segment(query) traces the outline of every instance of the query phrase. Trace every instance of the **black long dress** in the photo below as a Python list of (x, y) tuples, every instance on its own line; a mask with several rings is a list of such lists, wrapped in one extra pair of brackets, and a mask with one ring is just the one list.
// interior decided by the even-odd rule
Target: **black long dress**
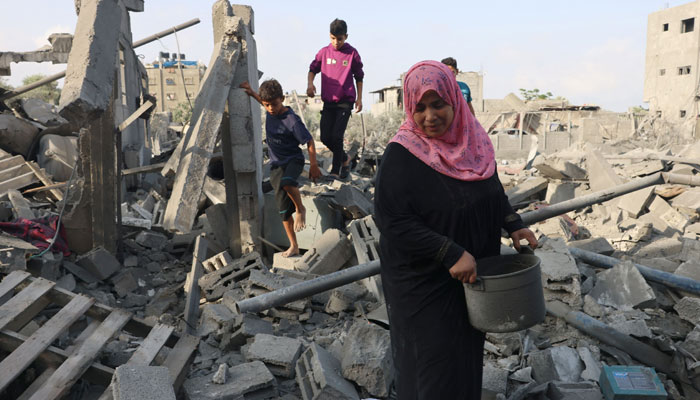
[(380, 233), (381, 276), (388, 309), (398, 399), (481, 399), (484, 335), (469, 324), (463, 284), (451, 277), (448, 270), (466, 250), (477, 259), (499, 254), (501, 227), (510, 233), (525, 226), (508, 202), (497, 174), (483, 181), (461, 181), (438, 173), (397, 143), (390, 143), (386, 149), (378, 173), (375, 198), (375, 217)]

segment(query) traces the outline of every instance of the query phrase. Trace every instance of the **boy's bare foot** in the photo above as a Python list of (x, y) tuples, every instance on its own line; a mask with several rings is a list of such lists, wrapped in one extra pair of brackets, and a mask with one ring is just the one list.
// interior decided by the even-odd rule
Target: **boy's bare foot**
[(295, 213), (294, 226), (294, 230), (295, 232), (299, 232), (305, 228), (305, 208), (302, 208)]
[(297, 255), (301, 254), (300, 253), (298, 246), (292, 246), (284, 252), (282, 254), (283, 257), (288, 258), (286, 257), (291, 257)]

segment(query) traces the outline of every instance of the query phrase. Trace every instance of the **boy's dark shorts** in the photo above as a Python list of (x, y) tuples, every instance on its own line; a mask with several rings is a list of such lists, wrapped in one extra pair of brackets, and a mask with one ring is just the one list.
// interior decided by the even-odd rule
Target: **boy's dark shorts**
[(273, 166), (270, 173), (270, 182), (275, 192), (275, 201), (281, 216), (283, 220), (288, 220), (296, 210), (296, 208), (291, 198), (283, 188), (283, 186), (291, 186), (298, 187), (297, 179), (302, 173), (304, 165), (303, 161), (290, 161), (287, 165)]

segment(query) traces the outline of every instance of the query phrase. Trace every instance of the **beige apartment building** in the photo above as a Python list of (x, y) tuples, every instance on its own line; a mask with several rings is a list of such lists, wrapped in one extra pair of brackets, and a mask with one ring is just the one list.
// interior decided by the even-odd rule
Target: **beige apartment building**
[(193, 104), (199, 89), (202, 78), (206, 70), (204, 65), (194, 61), (180, 61), (181, 70), (178, 66), (177, 61), (173, 60), (166, 60), (161, 63), (160, 61), (145, 65), (148, 76), (148, 89), (149, 93), (157, 98), (157, 110), (160, 112), (174, 111), (180, 103), (187, 102), (188, 98)]
[(700, 113), (698, 106), (700, 95), (698, 88), (700, 49), (700, 27), (697, 26), (700, 15), (700, 0), (690, 3), (666, 9), (650, 14), (648, 18), (645, 75), (644, 90), (644, 101), (648, 103), (651, 112), (666, 119), (677, 122), (697, 117)]

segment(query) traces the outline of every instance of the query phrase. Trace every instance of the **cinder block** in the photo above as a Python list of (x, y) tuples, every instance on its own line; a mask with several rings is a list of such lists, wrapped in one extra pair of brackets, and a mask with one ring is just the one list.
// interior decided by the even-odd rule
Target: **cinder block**
[(237, 283), (249, 277), (251, 270), (264, 268), (262, 262), (258, 253), (252, 252), (234, 261), (227, 266), (216, 271), (204, 275), (199, 279), (198, 283), (200, 287), (209, 301), (213, 301), (218, 299), (229, 289)]
[(350, 310), (354, 309), (354, 303), (366, 295), (367, 289), (359, 284), (355, 283), (350, 283), (352, 284), (345, 285), (332, 290), (330, 297), (326, 305), (325, 310), (328, 313), (338, 313), (346, 310)]
[(346, 235), (337, 229), (330, 229), (325, 231), (321, 237), (314, 245), (311, 249), (307, 251), (295, 265), (294, 269), (320, 275), (337, 271), (350, 259), (352, 250), (350, 242)]
[(101, 281), (109, 277), (118, 271), (121, 267), (119, 261), (110, 253), (102, 247), (97, 247), (77, 259), (76, 263), (87, 270), (91, 274)]
[(341, 367), (340, 362), (327, 351), (316, 343), (311, 343), (307, 350), (303, 353), (297, 362), (296, 367), (296, 380), (301, 390), (303, 399), (306, 400), (323, 400), (340, 399), (355, 400), (360, 398), (353, 384), (343, 378), (341, 374)]
[(302, 344), (299, 339), (263, 334), (255, 335), (253, 343), (247, 348), (246, 358), (250, 361), (259, 360), (265, 363), (266, 365), (274, 375), (280, 376), (288, 378), (293, 378), (295, 374), (295, 367), (298, 359), (302, 351)]
[(360, 319), (354, 323), (350, 329), (342, 347), (342, 359), (341, 364), (343, 377), (352, 381), (363, 387), (373, 396), (382, 397), (388, 396), (391, 382), (393, 378), (393, 362), (389, 335), (389, 331)]
[(208, 272), (212, 272), (223, 268), (227, 266), (233, 262), (233, 258), (231, 256), (228, 251), (224, 251), (219, 253), (212, 257), (202, 262), (204, 269)]

